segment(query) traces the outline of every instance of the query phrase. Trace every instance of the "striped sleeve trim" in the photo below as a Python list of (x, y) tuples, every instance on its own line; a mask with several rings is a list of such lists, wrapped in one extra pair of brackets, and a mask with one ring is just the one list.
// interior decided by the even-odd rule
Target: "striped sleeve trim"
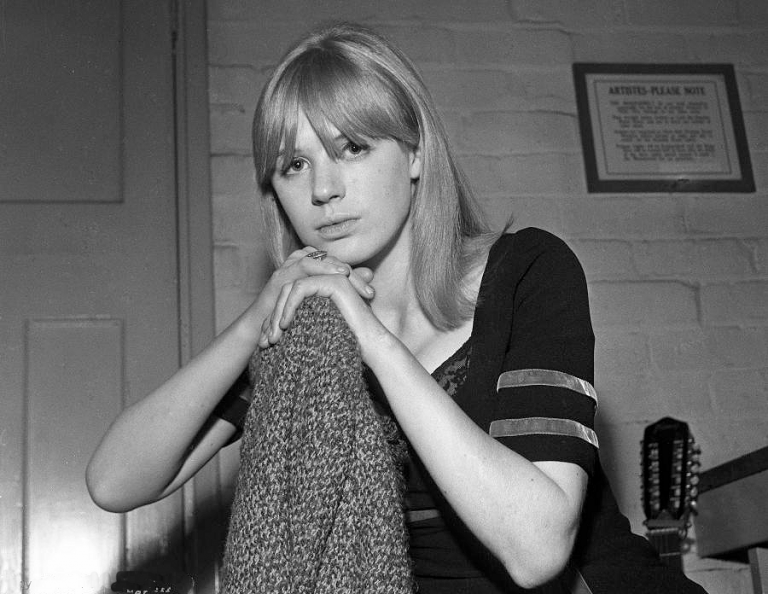
[(559, 371), (544, 369), (523, 369), (506, 371), (500, 375), (497, 384), (497, 391), (508, 388), (542, 385), (565, 388), (592, 398), (597, 406), (597, 394), (594, 388), (590, 383), (575, 376)]
[(489, 432), (490, 436), (496, 438), (525, 436), (530, 435), (552, 435), (572, 437), (582, 439), (596, 448), (600, 448), (596, 433), (591, 429), (574, 420), (542, 417), (530, 417), (518, 419), (502, 419), (491, 422)]

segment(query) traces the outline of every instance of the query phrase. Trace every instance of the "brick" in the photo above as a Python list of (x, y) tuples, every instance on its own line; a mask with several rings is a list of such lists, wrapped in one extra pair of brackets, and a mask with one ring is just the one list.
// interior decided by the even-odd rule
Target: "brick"
[(512, 218), (512, 211), (514, 206), (511, 200), (501, 198), (491, 199), (487, 199), (483, 196), (479, 196), (478, 201), (482, 210), (486, 220), (493, 230), (498, 231), (502, 231), (507, 223)]
[(709, 25), (716, 26), (734, 25), (738, 23), (739, 12), (737, 2), (723, 2), (719, 0), (700, 0), (696, 2), (670, 2), (663, 0), (626, 0), (628, 21), (630, 25), (649, 26), (671, 26), (680, 25), (688, 27)]
[(455, 62), (455, 56), (453, 32), (447, 29), (436, 25), (432, 25), (430, 20), (412, 24), (380, 24), (375, 26), (376, 30), (390, 40), (423, 70), (423, 64), (451, 64)]
[(746, 27), (764, 27), (768, 26), (768, 4), (763, 0), (739, 0), (738, 4), (739, 8), (739, 15), (741, 24)]
[(512, 5), (516, 20), (520, 22), (527, 22), (557, 24), (567, 28), (585, 28), (605, 27), (624, 24), (626, 20), (624, 2), (617, 0), (594, 0), (590, 2), (561, 2), (557, 0), (513, 0)]
[(250, 155), (252, 148), (251, 140), (252, 136), (251, 129), (252, 116), (238, 110), (226, 110), (212, 109), (209, 116), (211, 153), (215, 155), (236, 153), (234, 154)]
[(244, 112), (249, 113), (253, 112), (259, 94), (263, 85), (266, 81), (266, 77), (254, 68), (245, 66), (211, 66), (209, 70), (209, 102), (214, 105), (222, 104), (228, 106), (236, 106)]
[(743, 196), (726, 196), (716, 196), (696, 197), (688, 202), (685, 213), (685, 221), (687, 229), (692, 233), (714, 233), (720, 235), (747, 236), (764, 236), (768, 227), (768, 203), (764, 196), (751, 195)]
[(740, 282), (729, 284), (720, 284), (704, 285), (701, 289), (701, 298), (702, 316), (704, 322), (737, 324), (742, 323), (768, 323), (768, 281), (755, 281), (753, 282)]
[(709, 418), (712, 414), (708, 385), (709, 375), (706, 371), (697, 371), (665, 373), (649, 369), (639, 369), (637, 374), (613, 374), (599, 377), (596, 387), (600, 400), (600, 410), (609, 422), (627, 421), (640, 422), (647, 425), (665, 416), (670, 416), (690, 421)]
[(466, 130), (459, 142), (460, 149), (464, 152), (485, 155), (500, 155), (555, 152), (560, 151), (577, 151), (579, 146), (576, 117), (563, 114), (533, 111), (535, 112), (496, 112), (476, 114), (466, 119)]
[(211, 160), (211, 170), (212, 190), (215, 195), (225, 195), (256, 196), (257, 191), (252, 159), (243, 155), (214, 155)]
[(263, 0), (256, 2), (249, 0), (217, 0), (209, 4), (209, 18), (216, 20), (253, 20), (262, 19), (266, 21), (317, 22), (340, 19), (354, 21), (431, 20), (467, 22), (486, 21), (494, 23), (511, 19), (505, 0), (476, 0), (472, 3), (460, 2), (446, 2), (442, 0), (421, 0), (417, 3), (410, 0), (326, 0), (319, 2), (308, 0)]
[(550, 154), (520, 155), (506, 157), (462, 156), (460, 162), (478, 192), (485, 193), (523, 193), (527, 195), (544, 194), (564, 194), (573, 190), (573, 179), (577, 177), (579, 169), (578, 157), (574, 155), (548, 153)]
[(528, 107), (561, 112), (563, 113), (576, 114), (575, 98), (571, 66), (567, 65), (557, 65), (537, 66), (526, 69), (521, 68), (515, 70), (515, 75), (524, 82), (527, 91)]
[(569, 228), (574, 235), (596, 238), (639, 238), (680, 236), (685, 232), (683, 203), (678, 199), (666, 196), (662, 197), (593, 196), (577, 196), (563, 203), (564, 218), (569, 222)]
[(768, 361), (768, 332), (763, 328), (717, 327), (713, 328), (672, 331), (652, 335), (650, 343), (654, 365), (663, 370), (714, 370), (740, 368), (746, 369), (764, 366)]
[(611, 485), (612, 490), (622, 511), (633, 523), (633, 528), (643, 535), (642, 519), (640, 477), (640, 444), (643, 426), (637, 423), (618, 423), (616, 424), (601, 424), (598, 429), (598, 436), (600, 440), (600, 459)]
[(241, 286), (242, 271), (242, 264), (238, 245), (224, 244), (216, 244), (214, 247), (214, 276), (216, 289), (229, 289), (236, 288)]
[(593, 319), (594, 326), (624, 326), (634, 328), (696, 323), (698, 319), (697, 290), (693, 287), (682, 283), (661, 281), (653, 282), (625, 282), (597, 281), (590, 285)]
[(741, 418), (715, 415), (698, 419), (692, 427), (693, 434), (701, 448), (701, 466), (703, 470), (722, 464), (759, 448), (765, 447), (768, 442), (768, 428), (765, 422), (758, 422), (764, 419), (749, 416), (745, 410), (745, 416)]
[(241, 289), (237, 287), (233, 288), (217, 288), (216, 293), (215, 306), (216, 326), (217, 332), (221, 332), (230, 324), (253, 302), (254, 296), (246, 293)]
[(746, 242), (753, 247), (755, 255), (755, 268), (758, 274), (763, 275), (768, 274), (768, 238), (767, 238)]
[(525, 64), (546, 65), (560, 65), (572, 62), (572, 49), (569, 35), (559, 30), (538, 29), (490, 30), (462, 31), (456, 33), (456, 44), (457, 60), (459, 64), (479, 64), (486, 68), (490, 66), (501, 66), (509, 68), (517, 68)]
[(219, 196), (213, 196), (213, 233), (214, 241), (218, 243), (230, 243), (241, 244), (251, 242), (262, 233), (261, 228), (261, 219), (259, 211), (259, 198), (246, 196)]
[(494, 70), (483, 70), (465, 69), (467, 70), (429, 71), (424, 72), (424, 79), (437, 105), (445, 109), (482, 110), (507, 109), (515, 105), (527, 105), (527, 89), (524, 82), (518, 75)]
[(266, 247), (264, 242), (265, 238), (259, 226), (258, 231), (259, 234), (257, 238), (263, 240), (241, 246), (241, 255), (243, 263), (243, 275), (241, 281), (241, 286), (247, 293), (255, 296), (259, 294), (263, 287), (269, 279), (274, 269), (267, 253)]
[(216, 65), (266, 66), (275, 64), (289, 47), (307, 27), (294, 23), (284, 23), (261, 20), (238, 22), (218, 22), (211, 19), (208, 24), (208, 48), (209, 64)]
[[(768, 111), (748, 112), (743, 114), (744, 122), (749, 148), (752, 153), (764, 153), (768, 152)], [(765, 108), (765, 104), (761, 107)]]
[(768, 45), (768, 31), (763, 30), (734, 33), (687, 33), (688, 44), (695, 60), (705, 62), (733, 63), (737, 67), (746, 65), (765, 66), (765, 49)]
[(721, 238), (723, 239), (709, 239), (637, 242), (634, 247), (638, 273), (646, 276), (667, 277), (682, 277), (698, 279), (751, 276), (754, 271), (752, 246), (742, 240)]
[[(742, 369), (731, 371), (719, 371), (714, 374), (711, 381), (713, 403), (718, 416), (725, 416), (740, 419), (749, 419), (768, 418), (768, 368), (761, 369)], [(766, 365), (765, 355), (761, 364)], [(745, 361), (744, 368), (749, 365)]]
[(604, 328), (596, 332), (595, 363), (595, 383), (602, 386), (603, 379), (615, 375), (632, 375), (643, 369), (648, 368), (651, 363), (648, 336), (644, 333)]
[(595, 240), (582, 239), (572, 241), (571, 245), (583, 265), (587, 278), (591, 280), (624, 279), (635, 277), (637, 273), (634, 262), (631, 243), (620, 240)]
[(750, 109), (754, 111), (768, 109), (768, 73), (756, 72), (750, 72), (741, 74), (743, 82), (739, 82), (740, 97), (745, 109)]
[(563, 237), (564, 231), (560, 215), (557, 198), (543, 196), (525, 197), (502, 195), (491, 196), (481, 195), (481, 203), (494, 227), (499, 230), (510, 221), (512, 225), (511, 230), (518, 230), (528, 227), (535, 227), (544, 229)]
[(691, 61), (694, 56), (683, 33), (671, 31), (656, 32), (652, 30), (634, 31), (630, 29), (612, 30), (577, 31), (572, 34), (572, 42), (574, 62), (649, 62), (664, 63), (672, 61)]
[(439, 107), (467, 112), (496, 111), (530, 111), (557, 112), (563, 114), (576, 114), (571, 70), (570, 66), (555, 65), (514, 68), (511, 72), (500, 67), (483, 69), (465, 67), (447, 70), (443, 67), (426, 68), (423, 73), (425, 81)]

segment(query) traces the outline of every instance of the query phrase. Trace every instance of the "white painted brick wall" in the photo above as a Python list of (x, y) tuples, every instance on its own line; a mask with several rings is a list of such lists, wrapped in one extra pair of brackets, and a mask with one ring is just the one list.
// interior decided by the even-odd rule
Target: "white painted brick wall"
[[(460, 159), (493, 222), (514, 216), (516, 228), (533, 225), (546, 228), (565, 238), (579, 255), (589, 279), (597, 344), (596, 384), (602, 400), (599, 415), (603, 456), (621, 505), (637, 532), (643, 533), (639, 472), (639, 442), (644, 426), (668, 414), (688, 421), (701, 448), (704, 469), (768, 444), (768, 295), (768, 3), (763, 0), (491, 0), (269, 0), (208, 0), (211, 126), (217, 318), (221, 328), (252, 300), (269, 273), (257, 214), (250, 151), (250, 121), (258, 91), (288, 42), (318, 21), (341, 18), (369, 23), (396, 41), (419, 65), (438, 103)], [(732, 63), (735, 67), (757, 186), (755, 194), (647, 194), (591, 195), (586, 192), (570, 64), (575, 61)], [(684, 557), (688, 574), (711, 591), (726, 594), (751, 591), (747, 566), (696, 557), (694, 549)], [(223, 464), (232, 472), (231, 458)]]

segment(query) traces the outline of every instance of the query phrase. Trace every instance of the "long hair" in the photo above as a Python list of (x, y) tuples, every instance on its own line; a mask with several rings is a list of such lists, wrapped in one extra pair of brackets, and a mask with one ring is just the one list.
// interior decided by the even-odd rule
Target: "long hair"
[(294, 250), (302, 246), (276, 196), (271, 183), (281, 149), (289, 156), (294, 150), (299, 111), (303, 111), (329, 155), (339, 157), (330, 132), (333, 128), (354, 142), (365, 144), (366, 138), (395, 140), (412, 151), (420, 149), (423, 164), (413, 197), (411, 270), (419, 303), (430, 321), (439, 329), (453, 329), (472, 315), (476, 298), (464, 289), (466, 275), (477, 263), (484, 250), (480, 246), (489, 233), (465, 178), (454, 159), (433, 101), (421, 77), (410, 60), (382, 36), (362, 26), (342, 23), (318, 29), (299, 41), (281, 60), (259, 98), (253, 124), (253, 150), (257, 182), (263, 196), (262, 208), (271, 259), (278, 266)]

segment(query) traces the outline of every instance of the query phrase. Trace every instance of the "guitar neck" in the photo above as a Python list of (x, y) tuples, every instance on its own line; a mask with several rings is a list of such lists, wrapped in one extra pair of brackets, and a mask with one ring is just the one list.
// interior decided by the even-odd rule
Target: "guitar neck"
[(668, 566), (678, 570), (683, 571), (680, 533), (678, 527), (664, 527), (662, 528), (650, 528), (646, 535), (649, 541), (658, 553), (662, 561)]

